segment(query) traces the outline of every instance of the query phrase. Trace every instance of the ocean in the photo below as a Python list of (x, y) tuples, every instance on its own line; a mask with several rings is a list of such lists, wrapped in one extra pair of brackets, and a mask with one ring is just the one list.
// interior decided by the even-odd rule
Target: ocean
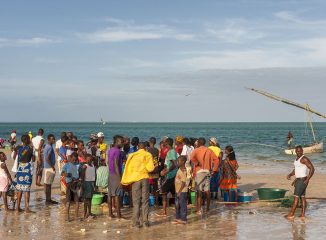
[[(168, 136), (173, 138), (177, 135), (192, 137), (203, 137), (207, 138), (216, 136), (222, 148), (228, 145), (232, 145), (236, 152), (237, 157), (239, 161), (254, 163), (289, 162), (293, 162), (293, 156), (284, 155), (283, 150), (286, 146), (286, 139), (288, 131), (292, 132), (294, 136), (296, 144), (302, 144), (311, 142), (312, 136), (309, 128), (305, 127), (305, 123), (205, 123), (107, 123), (105, 126), (100, 123), (68, 123), (0, 123), (0, 138), (8, 139), (10, 134), (13, 129), (17, 130), (18, 137), (27, 132), (32, 130), (34, 137), (39, 127), (45, 129), (45, 135), (52, 133), (58, 138), (61, 131), (71, 131), (79, 138), (87, 142), (90, 133), (104, 132), (107, 143), (111, 143), (114, 135), (118, 134), (131, 137), (137, 136), (142, 140), (146, 140), (153, 136), (159, 140), (164, 136)], [(314, 123), (315, 130), (319, 139), (323, 139), (326, 134), (326, 124), (321, 122)], [(314, 154), (310, 156), (313, 161), (322, 164), (326, 163), (326, 153)]]

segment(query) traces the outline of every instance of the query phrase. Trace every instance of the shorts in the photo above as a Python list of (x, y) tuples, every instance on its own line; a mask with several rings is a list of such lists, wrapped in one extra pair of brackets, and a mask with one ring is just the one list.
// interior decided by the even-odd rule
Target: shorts
[(37, 163), (36, 170), (36, 176), (42, 177), (43, 173), (43, 168), (44, 170), (43, 165), (43, 163)]
[(44, 184), (48, 185), (52, 185), (54, 181), (55, 175), (55, 171), (51, 168), (44, 168)]
[(160, 194), (166, 194), (171, 193), (173, 196), (175, 193), (175, 177), (173, 178), (167, 179), (163, 184), (161, 188)]
[(80, 189), (80, 185), (79, 187), (78, 182), (69, 182), (68, 184), (67, 182), (66, 197), (66, 201), (69, 202), (74, 201), (78, 201), (79, 195), (78, 193), (81, 191), (79, 191)]
[(92, 199), (93, 193), (94, 195), (95, 187), (95, 182), (91, 181), (85, 181), (83, 184), (83, 198), (88, 199)]
[(117, 196), (118, 196), (122, 197), (123, 193), (123, 190), (121, 184), (121, 179), (118, 175), (114, 174), (110, 174), (112, 175), (109, 175), (108, 190), (108, 196), (112, 197)]
[(206, 192), (210, 191), (210, 174), (206, 172), (200, 172), (196, 174), (195, 181), (195, 185), (196, 191), (201, 191)]
[(299, 197), (305, 197), (307, 185), (303, 182), (306, 181), (302, 178), (297, 178), (294, 185), (295, 189), (294, 190), (294, 196)]

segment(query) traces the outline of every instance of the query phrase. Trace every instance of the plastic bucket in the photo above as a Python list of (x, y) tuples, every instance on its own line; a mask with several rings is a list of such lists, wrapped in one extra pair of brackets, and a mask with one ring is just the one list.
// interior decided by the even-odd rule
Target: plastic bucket
[(285, 194), (288, 191), (284, 189), (272, 188), (258, 188), (257, 190), (259, 198), (259, 200), (272, 200), (284, 198)]
[(102, 204), (104, 195), (100, 194), (94, 194), (92, 198), (92, 205), (98, 205)]
[(154, 195), (150, 195), (149, 198), (149, 206), (154, 206), (155, 204), (155, 196)]
[(191, 204), (195, 204), (196, 200), (196, 192), (192, 192), (190, 193), (191, 197)]
[(223, 196), (224, 200), (224, 202), (235, 202), (235, 192), (238, 191), (236, 192), (240, 193), (240, 189), (237, 189), (236, 191), (232, 189), (231, 191), (230, 189), (231, 193), (231, 199), (229, 199), (229, 192), (225, 191), (224, 192)]

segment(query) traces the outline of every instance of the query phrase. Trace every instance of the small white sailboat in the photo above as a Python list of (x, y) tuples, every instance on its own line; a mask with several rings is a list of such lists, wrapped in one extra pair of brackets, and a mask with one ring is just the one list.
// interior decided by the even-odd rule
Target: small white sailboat
[(101, 121), (102, 125), (105, 125), (106, 124), (106, 120), (105, 122), (101, 117)]
[[(305, 154), (314, 153), (322, 153), (323, 151), (323, 141), (317, 139), (314, 128), (312, 122), (312, 116), (310, 115), (314, 114), (320, 117), (325, 118), (326, 118), (326, 116), (310, 108), (308, 104), (304, 105), (300, 104), (294, 102), (271, 94), (264, 91), (258, 90), (253, 88), (249, 88), (249, 90), (251, 90), (274, 100), (282, 102), (286, 104), (300, 108), (306, 111), (308, 116), (307, 125), (308, 123), (311, 130), (313, 140), (314, 141), (310, 144), (302, 146)], [(285, 149), (285, 153), (291, 155), (295, 155), (295, 149), (296, 148), (292, 147), (288, 149)]]

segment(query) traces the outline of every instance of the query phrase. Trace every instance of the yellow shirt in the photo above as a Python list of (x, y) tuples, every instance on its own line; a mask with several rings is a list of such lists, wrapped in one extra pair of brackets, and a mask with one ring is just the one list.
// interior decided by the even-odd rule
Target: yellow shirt
[(99, 149), (102, 153), (103, 152), (101, 156), (103, 158), (101, 159), (106, 159), (107, 145), (106, 143), (101, 143), (99, 147)]
[(219, 157), (220, 157), (221, 149), (219, 147), (215, 146), (209, 146), (208, 148), (213, 151), (216, 156)]
[(135, 182), (139, 181), (143, 179), (148, 179), (149, 177), (149, 173), (153, 171), (154, 169), (154, 163), (152, 155), (148, 152), (143, 149), (141, 149), (136, 152), (129, 155), (125, 166), (124, 171), (121, 182), (122, 185), (128, 185)]

